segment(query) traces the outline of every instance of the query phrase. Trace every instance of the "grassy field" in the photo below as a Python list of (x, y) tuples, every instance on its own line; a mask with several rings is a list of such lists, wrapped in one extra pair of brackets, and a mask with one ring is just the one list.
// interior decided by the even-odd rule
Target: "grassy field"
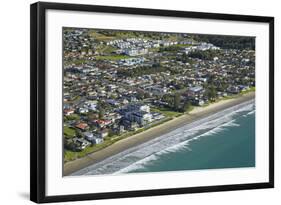
[(248, 90), (240, 92), (243, 94), (245, 94), (250, 92), (254, 92), (256, 90), (255, 87), (250, 87)]
[(96, 51), (104, 53), (109, 54), (115, 51), (117, 51), (115, 50), (117, 49), (112, 46), (107, 45), (103, 47)]
[(95, 57), (97, 61), (98, 60), (111, 60), (109, 61), (114, 60), (118, 60), (130, 58), (129, 56), (123, 55), (109, 55), (105, 56), (97, 56)]
[(107, 41), (119, 39), (129, 38), (136, 37), (132, 32), (124, 32), (120, 31), (114, 32), (116, 33), (111, 36), (102, 34), (102, 33), (96, 31), (92, 31), (88, 34), (90, 34), (90, 36), (95, 38), (96, 40), (101, 41)]
[(81, 117), (77, 114), (72, 114), (68, 116), (66, 116), (67, 121), (68, 120), (79, 120), (80, 118)]
[(66, 138), (71, 138), (75, 136), (76, 136), (76, 132), (75, 129), (65, 126), (64, 127), (64, 134)]
[(167, 108), (151, 108), (151, 111), (154, 112), (158, 112), (162, 114), (167, 117), (177, 117), (182, 115), (184, 113), (173, 111)]
[(194, 109), (194, 106), (192, 105), (191, 104), (185, 112), (186, 113), (188, 113)]
[(89, 32), (89, 34), (90, 36), (95, 38), (96, 39), (100, 41), (105, 41), (108, 40), (106, 41), (112, 40), (116, 38), (115, 36), (107, 36), (102, 34), (95, 31), (91, 31), (93, 32)]

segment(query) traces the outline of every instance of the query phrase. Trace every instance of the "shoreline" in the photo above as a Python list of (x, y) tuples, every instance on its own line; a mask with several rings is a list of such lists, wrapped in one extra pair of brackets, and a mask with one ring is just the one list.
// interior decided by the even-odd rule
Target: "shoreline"
[(64, 165), (63, 176), (67, 176), (82, 169), (99, 162), (105, 159), (128, 149), (136, 146), (151, 140), (185, 125), (198, 120), (214, 114), (218, 112), (250, 100), (255, 98), (255, 92), (251, 92), (241, 96), (229, 99), (221, 100), (205, 107), (196, 107), (188, 113), (159, 125), (151, 128), (142, 132), (121, 140), (103, 149), (88, 155), (82, 158), (77, 159), (73, 161), (68, 162)]

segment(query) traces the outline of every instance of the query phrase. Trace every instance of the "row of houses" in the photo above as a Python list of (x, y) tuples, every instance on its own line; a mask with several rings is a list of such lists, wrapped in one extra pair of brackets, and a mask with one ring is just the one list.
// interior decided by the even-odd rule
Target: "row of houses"
[(203, 42), (201, 43), (200, 44), (187, 47), (183, 48), (183, 53), (188, 54), (192, 51), (196, 51), (196, 50), (200, 51), (211, 50), (219, 50), (220, 48), (216, 46), (212, 45), (214, 44), (208, 43)]

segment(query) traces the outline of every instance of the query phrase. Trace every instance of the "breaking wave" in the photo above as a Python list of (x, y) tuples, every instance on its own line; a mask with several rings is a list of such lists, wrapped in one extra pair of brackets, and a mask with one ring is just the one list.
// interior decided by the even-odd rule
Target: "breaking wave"
[(225, 130), (229, 127), (240, 126), (236, 121), (237, 116), (241, 113), (244, 115), (253, 114), (255, 110), (254, 100), (252, 100), (227, 109), (202, 119), (196, 121), (174, 130), (159, 137), (124, 151), (95, 164), (73, 173), (72, 176), (85, 175), (114, 174), (118, 174), (131, 172), (135, 170), (139, 170), (144, 168), (151, 163), (155, 163), (159, 158), (162, 155), (183, 150), (187, 150), (192, 151), (189, 145), (194, 141), (199, 140), (203, 137), (210, 137)]

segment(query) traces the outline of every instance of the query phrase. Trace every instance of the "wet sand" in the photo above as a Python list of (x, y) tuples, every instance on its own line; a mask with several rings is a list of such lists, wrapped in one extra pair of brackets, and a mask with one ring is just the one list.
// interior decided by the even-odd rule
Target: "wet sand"
[(64, 168), (63, 172), (65, 176), (69, 175), (77, 171), (96, 163), (101, 161), (109, 157), (119, 153), (125, 150), (143, 143), (160, 136), (164, 134), (172, 131), (187, 124), (211, 115), (215, 113), (220, 111), (242, 103), (250, 100), (255, 98), (255, 92), (252, 92), (236, 98), (224, 100), (211, 104), (205, 107), (196, 107), (189, 113), (173, 119), (169, 121), (135, 135), (129, 137), (121, 140), (103, 149), (96, 152), (90, 154), (84, 157), (64, 164)]

